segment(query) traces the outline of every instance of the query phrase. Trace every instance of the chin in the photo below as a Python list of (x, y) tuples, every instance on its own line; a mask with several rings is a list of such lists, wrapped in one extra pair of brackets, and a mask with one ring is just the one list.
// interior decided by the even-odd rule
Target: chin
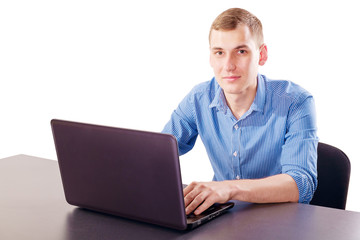
[(241, 94), (245, 91), (242, 89), (227, 88), (224, 89), (223, 87), (224, 93), (229, 94)]

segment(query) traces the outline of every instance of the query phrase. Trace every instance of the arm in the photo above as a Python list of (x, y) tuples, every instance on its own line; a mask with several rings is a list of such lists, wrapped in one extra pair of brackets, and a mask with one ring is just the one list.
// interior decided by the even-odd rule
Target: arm
[(200, 183), (194, 182), (184, 189), (186, 211), (187, 215), (196, 209), (195, 214), (199, 214), (215, 203), (224, 203), (230, 200), (235, 200), (258, 203), (290, 202), (297, 202), (299, 198), (299, 194), (297, 185), (293, 178), (286, 174), (280, 174), (261, 179), (247, 180), (233, 180), (218, 182), (212, 182)]
[(179, 151), (179, 154), (182, 155), (186, 153), (192, 149), (198, 136), (197, 127), (194, 114), (193, 107), (193, 95), (191, 91), (180, 103), (176, 110), (172, 114), (170, 119), (162, 131), (164, 133), (171, 134), (177, 139)]
[(312, 97), (307, 97), (305, 98), (299, 98), (290, 109), (287, 124), (287, 132), (285, 136), (285, 143), (282, 147), (281, 155), (280, 159), (282, 167), (282, 173), (285, 173), (291, 176), (295, 181), (297, 185), (299, 193), (299, 202), (304, 203), (308, 203), (310, 202), (317, 187), (317, 146), (318, 142), (316, 120), (315, 105)]

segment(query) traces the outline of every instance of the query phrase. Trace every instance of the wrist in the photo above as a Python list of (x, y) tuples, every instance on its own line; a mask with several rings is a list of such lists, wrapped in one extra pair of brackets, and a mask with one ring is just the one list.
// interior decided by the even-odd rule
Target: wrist
[(251, 197), (250, 198), (251, 193), (251, 189), (250, 189), (248, 184), (244, 183), (248, 180), (229, 180), (230, 192), (230, 199), (233, 200), (245, 201), (248, 202)]

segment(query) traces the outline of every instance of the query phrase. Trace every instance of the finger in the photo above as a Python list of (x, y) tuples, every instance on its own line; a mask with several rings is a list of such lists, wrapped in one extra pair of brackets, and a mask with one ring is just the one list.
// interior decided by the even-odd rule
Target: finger
[(184, 196), (185, 196), (194, 189), (195, 183), (194, 181), (193, 183), (192, 183), (183, 189), (183, 192)]
[(209, 198), (208, 198), (199, 206), (198, 206), (194, 213), (195, 215), (199, 215), (200, 214), (206, 210), (214, 204), (215, 202), (213, 201)]
[(186, 208), (194, 199), (195, 199), (198, 194), (197, 192), (193, 191), (189, 192), (185, 197), (184, 195), (184, 202)]
[(196, 188), (197, 183), (195, 182), (194, 182), (189, 185), (189, 186), (184, 189), (184, 199), (185, 207), (187, 207), (195, 198), (201, 191), (198, 191), (200, 190)]
[(198, 206), (204, 202), (204, 198), (205, 200), (206, 198), (205, 192), (204, 194), (203, 192), (199, 194), (187, 205), (186, 210), (186, 214), (189, 214), (195, 210)]
[[(194, 190), (190, 192), (184, 197), (184, 203), (186, 208), (188, 208), (190, 204), (195, 204), (198, 202), (194, 200), (197, 199), (199, 194), (201, 194), (201, 192)], [(199, 205), (201, 203), (200, 201)]]

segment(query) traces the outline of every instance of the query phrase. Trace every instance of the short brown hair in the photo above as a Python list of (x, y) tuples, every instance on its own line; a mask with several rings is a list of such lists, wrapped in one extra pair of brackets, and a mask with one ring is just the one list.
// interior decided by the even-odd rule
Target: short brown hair
[(244, 9), (238, 8), (230, 8), (219, 15), (214, 21), (211, 26), (209, 34), (209, 39), (210, 41), (211, 31), (214, 30), (235, 30), (238, 24), (242, 24), (247, 25), (251, 33), (255, 38), (259, 46), (263, 44), (264, 42), (262, 26), (261, 22), (256, 16)]

